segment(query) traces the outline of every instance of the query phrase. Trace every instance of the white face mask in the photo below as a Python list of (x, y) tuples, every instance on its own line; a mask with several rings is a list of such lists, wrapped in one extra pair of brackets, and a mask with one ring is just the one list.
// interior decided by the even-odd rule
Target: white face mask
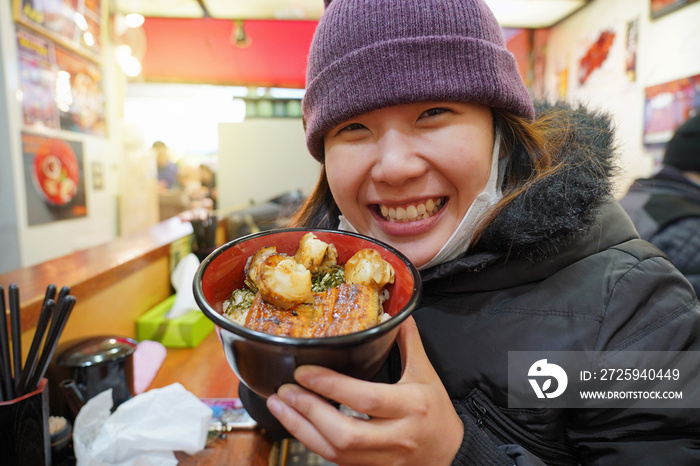
[[(459, 257), (467, 250), (472, 241), (475, 228), (485, 215), (502, 197), (501, 187), (507, 159), (503, 159), (499, 164), (500, 141), (501, 142), (500, 132), (496, 129), (492, 154), (492, 163), (489, 178), (483, 190), (474, 200), (458, 227), (441, 249), (430, 261), (418, 269), (426, 269)], [(358, 233), (357, 231), (344, 216), (340, 215), (339, 230), (348, 231)]]

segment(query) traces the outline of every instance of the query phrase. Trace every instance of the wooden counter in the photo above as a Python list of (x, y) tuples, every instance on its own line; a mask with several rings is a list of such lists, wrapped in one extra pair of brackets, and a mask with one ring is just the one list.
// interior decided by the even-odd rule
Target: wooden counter
[(0, 274), (0, 283), (6, 290), (12, 282), (19, 286), (22, 330), (22, 348), (25, 354), (30, 346), (46, 289), (49, 284), (55, 284), (59, 289), (67, 285), (76, 299), (76, 303), (62, 335), (61, 341), (107, 333), (135, 337), (135, 320), (142, 314), (172, 294), (170, 279), (170, 266), (171, 244), (187, 239), (192, 233), (192, 225), (175, 217), (140, 233), (121, 237), (109, 243), (79, 251), (35, 265)]

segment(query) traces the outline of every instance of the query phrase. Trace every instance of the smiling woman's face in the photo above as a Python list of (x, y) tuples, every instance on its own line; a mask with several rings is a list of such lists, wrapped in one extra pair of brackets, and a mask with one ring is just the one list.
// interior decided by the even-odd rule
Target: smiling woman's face
[(385, 242), (399, 249), (419, 267), (431, 260), (455, 231), (477, 195), (481, 193), (489, 177), (493, 142), (492, 114), (488, 107), (476, 104), (443, 102), (405, 104), (383, 108), (354, 117), (334, 127), (324, 138), (326, 171), (330, 188), (341, 212), (359, 232)]

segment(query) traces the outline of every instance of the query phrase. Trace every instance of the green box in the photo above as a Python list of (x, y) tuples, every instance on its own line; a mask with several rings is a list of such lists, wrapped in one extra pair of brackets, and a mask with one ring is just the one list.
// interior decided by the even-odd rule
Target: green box
[(136, 322), (136, 334), (139, 341), (147, 340), (158, 341), (168, 348), (175, 348), (196, 347), (214, 330), (214, 323), (199, 310), (194, 310), (174, 319), (166, 319), (165, 315), (171, 308), (175, 301), (176, 295), (172, 295), (138, 318)]

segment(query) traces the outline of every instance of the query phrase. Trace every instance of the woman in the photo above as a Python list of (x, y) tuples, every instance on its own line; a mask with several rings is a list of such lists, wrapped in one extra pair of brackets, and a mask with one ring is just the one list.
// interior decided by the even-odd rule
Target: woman
[[(638, 238), (627, 217), (610, 196), (614, 168), (612, 131), (607, 117), (561, 105), (535, 110), (495, 20), (481, 0), (332, 0), (320, 22), (310, 52), (303, 109), (308, 148), (324, 167), (317, 188), (296, 218), (296, 225), (344, 229), (369, 235), (397, 247), (421, 269), (424, 290), (420, 307), (399, 331), (398, 349), (381, 373), (387, 383), (358, 381), (322, 368), (302, 367), (294, 374), (299, 385), (285, 385), (265, 402), (241, 387), (245, 407), (272, 433), (277, 433), (269, 413), (292, 435), (328, 460), (340, 464), (700, 464), (700, 416), (691, 410), (508, 409), (508, 352), (516, 351), (698, 350), (700, 314), (693, 290), (658, 250)], [(325, 400), (329, 399), (368, 415), (369, 420), (345, 415)]]

